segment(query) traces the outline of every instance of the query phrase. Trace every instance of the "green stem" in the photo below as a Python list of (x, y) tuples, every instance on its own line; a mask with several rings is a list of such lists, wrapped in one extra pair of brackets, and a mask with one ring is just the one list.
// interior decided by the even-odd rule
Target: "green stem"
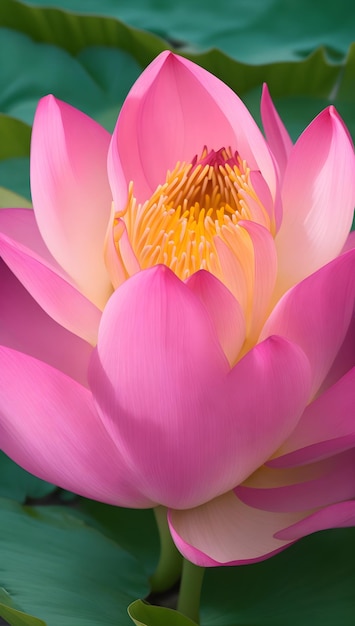
[(160, 555), (158, 564), (156, 569), (150, 580), (151, 588), (152, 592), (162, 592), (171, 588), (179, 579), (181, 575), (182, 563), (182, 556), (178, 551), (172, 539), (168, 525), (167, 518), (167, 508), (160, 506), (154, 509), (158, 529), (160, 538)]
[(199, 624), (199, 615), (200, 599), (205, 568), (197, 566), (185, 559), (184, 558), (182, 575), (177, 609), (182, 613), (198, 624)]

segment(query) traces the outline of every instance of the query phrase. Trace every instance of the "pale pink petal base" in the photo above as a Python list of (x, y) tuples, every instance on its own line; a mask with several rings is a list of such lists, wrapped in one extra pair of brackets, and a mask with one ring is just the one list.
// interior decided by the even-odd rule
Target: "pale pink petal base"
[(261, 561), (274, 555), (287, 547), (293, 540), (281, 540), (274, 537), (275, 533), (303, 518), (305, 514), (285, 513), (272, 513), (249, 507), (238, 499), (233, 492), (229, 492), (201, 506), (187, 511), (169, 510), (169, 525), (174, 542), (181, 553), (190, 561), (200, 566), (209, 567), (220, 565), (241, 565)]

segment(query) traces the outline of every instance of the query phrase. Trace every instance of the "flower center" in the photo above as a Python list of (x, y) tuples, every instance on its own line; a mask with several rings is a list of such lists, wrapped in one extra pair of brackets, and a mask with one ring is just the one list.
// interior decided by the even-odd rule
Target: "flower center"
[(239, 220), (249, 220), (256, 221), (270, 228), (270, 217), (254, 191), (250, 177), (250, 169), (237, 153), (228, 148), (208, 151), (206, 146), (200, 157), (195, 156), (190, 164), (178, 162), (173, 171), (168, 171), (165, 183), (158, 186), (151, 198), (142, 204), (137, 204), (134, 194), (133, 183), (130, 184), (128, 201), (124, 214), (117, 214), (114, 220), (123, 219), (126, 225), (130, 242), (141, 268), (144, 269), (157, 264), (165, 264), (180, 278), (184, 280), (200, 269), (205, 269), (218, 276), (221, 272), (215, 238), (225, 239), (226, 244), (237, 229)]

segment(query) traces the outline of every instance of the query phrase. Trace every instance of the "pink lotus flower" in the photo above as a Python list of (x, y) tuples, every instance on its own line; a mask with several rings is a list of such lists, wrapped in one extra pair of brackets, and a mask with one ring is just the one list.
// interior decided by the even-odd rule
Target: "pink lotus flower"
[(17, 462), (40, 477), (88, 497), (127, 507), (168, 506), (171, 530), (177, 546), (191, 561), (201, 565), (252, 562), (274, 554), (300, 537), (318, 529), (355, 524), (354, 337), (355, 254), (353, 236), (349, 236), (355, 196), (354, 154), (347, 130), (332, 105), (313, 120), (293, 146), (265, 87), (260, 105), (267, 142), (242, 102), (226, 85), (193, 63), (165, 52), (154, 61), (134, 85), (119, 116), (113, 137), (82, 113), (50, 96), (40, 100), (34, 123), (31, 153), (31, 182), (34, 210), (11, 209), (0, 212), (2, 272), (0, 412), (1, 448)]

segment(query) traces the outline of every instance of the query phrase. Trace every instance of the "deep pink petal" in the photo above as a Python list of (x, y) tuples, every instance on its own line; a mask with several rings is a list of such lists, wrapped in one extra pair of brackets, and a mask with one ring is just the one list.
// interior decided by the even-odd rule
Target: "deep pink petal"
[(281, 339), (272, 338), (250, 352), (230, 371), (209, 314), (199, 298), (165, 266), (157, 266), (133, 276), (114, 293), (104, 311), (100, 327), (97, 351), (91, 368), (90, 381), (100, 414), (120, 449), (141, 477), (141, 489), (151, 499), (176, 508), (195, 506), (235, 486), (265, 461), (291, 432), (303, 411), (309, 391), (308, 362), (299, 348)]
[(222, 348), (226, 355), (230, 364), (234, 364), (238, 356), (245, 339), (245, 319), (241, 308), (238, 302), (224, 285), (210, 273), (202, 270), (192, 275), (186, 282), (187, 285), (192, 291), (201, 301), (207, 309), (212, 321)]
[[(19, 280), (43, 309), (59, 324), (90, 343), (96, 343), (97, 332), (101, 314), (100, 310), (78, 290), (57, 264), (48, 252), (40, 238), (32, 210), (7, 210), (3, 209), (0, 213), (0, 253), (2, 258)], [(18, 237), (15, 228), (18, 227)]]
[(342, 344), (329, 371), (318, 392), (318, 396), (321, 394), (338, 381), (355, 366), (355, 309), (349, 326), (349, 327)]
[(103, 251), (104, 240), (110, 214), (112, 198), (107, 176), (107, 154), (110, 141), (110, 134), (86, 115), (67, 104), (48, 95), (40, 101), (35, 116), (32, 135), (31, 152), (31, 191), (36, 218), (43, 238), (52, 254), (69, 275), (77, 282), (84, 294), (98, 306), (103, 307), (112, 290), (104, 262)]
[(280, 271), (278, 289), (278, 293), (282, 293), (288, 288), (336, 257), (340, 252), (346, 240), (352, 223), (355, 200), (355, 160), (353, 147), (342, 121), (333, 107), (328, 107), (305, 130), (290, 153), (282, 190), (283, 208), (283, 222), (275, 241), (278, 251)]
[(328, 372), (343, 342), (352, 321), (355, 298), (355, 249), (342, 255), (288, 291), (274, 309), (266, 323), (261, 334), (261, 339), (274, 334), (281, 335), (300, 345), (310, 360), (313, 377), (312, 396), (317, 391)]
[[(168, 168), (173, 169), (178, 161), (190, 163), (195, 155), (201, 154), (203, 148), (218, 150), (224, 146), (238, 151), (252, 169), (260, 170), (275, 194), (275, 174), (273, 162), (265, 141), (255, 122), (245, 106), (232, 90), (211, 74), (188, 60), (166, 51), (159, 55), (141, 75), (129, 93), (121, 111), (113, 136), (109, 158), (109, 176), (117, 210), (122, 210), (125, 206), (128, 181), (134, 180), (134, 191), (139, 203), (149, 198), (158, 185), (164, 182)], [(124, 180), (126, 189), (122, 192)]]
[(298, 521), (305, 515), (293, 513), (271, 513), (247, 506), (237, 498), (233, 492), (229, 492), (203, 505), (193, 509), (181, 511), (169, 510), (169, 525), (173, 539), (179, 550), (186, 558), (197, 565), (205, 567), (223, 565), (241, 565), (261, 561), (278, 553), (292, 543), (292, 540), (281, 540), (274, 537), (275, 533), (289, 525)]
[(124, 506), (142, 507), (155, 505), (141, 495), (134, 485), (130, 471), (103, 426), (95, 411), (90, 392), (74, 380), (44, 363), (8, 348), (0, 347), (0, 437), (2, 450), (25, 469), (46, 480), (86, 497)]
[(314, 532), (334, 528), (338, 528), (351, 527), (355, 525), (355, 500), (345, 501), (346, 502), (337, 503), (316, 512), (302, 520), (276, 533), (277, 537), (282, 540), (296, 540)]
[(259, 509), (276, 512), (291, 512), (304, 511), (328, 505), (355, 497), (355, 452), (351, 450), (322, 461), (305, 466), (289, 469), (274, 469), (263, 467), (247, 480), (245, 484), (236, 488), (235, 493), (245, 504)]
[(0, 311), (0, 344), (25, 353), (45, 362), (62, 371), (82, 384), (87, 385), (87, 370), (92, 346), (73, 334), (69, 332), (49, 317), (30, 295), (4, 263), (0, 259), (1, 306)]
[(165, 266), (158, 266), (137, 274), (124, 283), (113, 295), (106, 306), (100, 327), (97, 354), (91, 373), (91, 386), (106, 424), (125, 456), (141, 475), (142, 484), (148, 496), (162, 503), (172, 502), (184, 506), (208, 496), (214, 484), (220, 480), (207, 464), (215, 466), (222, 443), (221, 433), (214, 413), (217, 409), (214, 396), (229, 368), (227, 360), (221, 348), (211, 320), (201, 300)]
[(302, 464), (346, 450), (355, 446), (355, 425), (354, 414), (355, 392), (355, 366), (347, 374), (315, 400), (308, 406), (294, 431), (278, 451), (276, 456), (268, 465), (275, 467), (284, 467)]
[(267, 85), (265, 83), (263, 86), (261, 101), (261, 116), (264, 129), (269, 146), (275, 157), (279, 168), (281, 177), (283, 177), (285, 171), (288, 158), (292, 148), (292, 141), (272, 101)]

